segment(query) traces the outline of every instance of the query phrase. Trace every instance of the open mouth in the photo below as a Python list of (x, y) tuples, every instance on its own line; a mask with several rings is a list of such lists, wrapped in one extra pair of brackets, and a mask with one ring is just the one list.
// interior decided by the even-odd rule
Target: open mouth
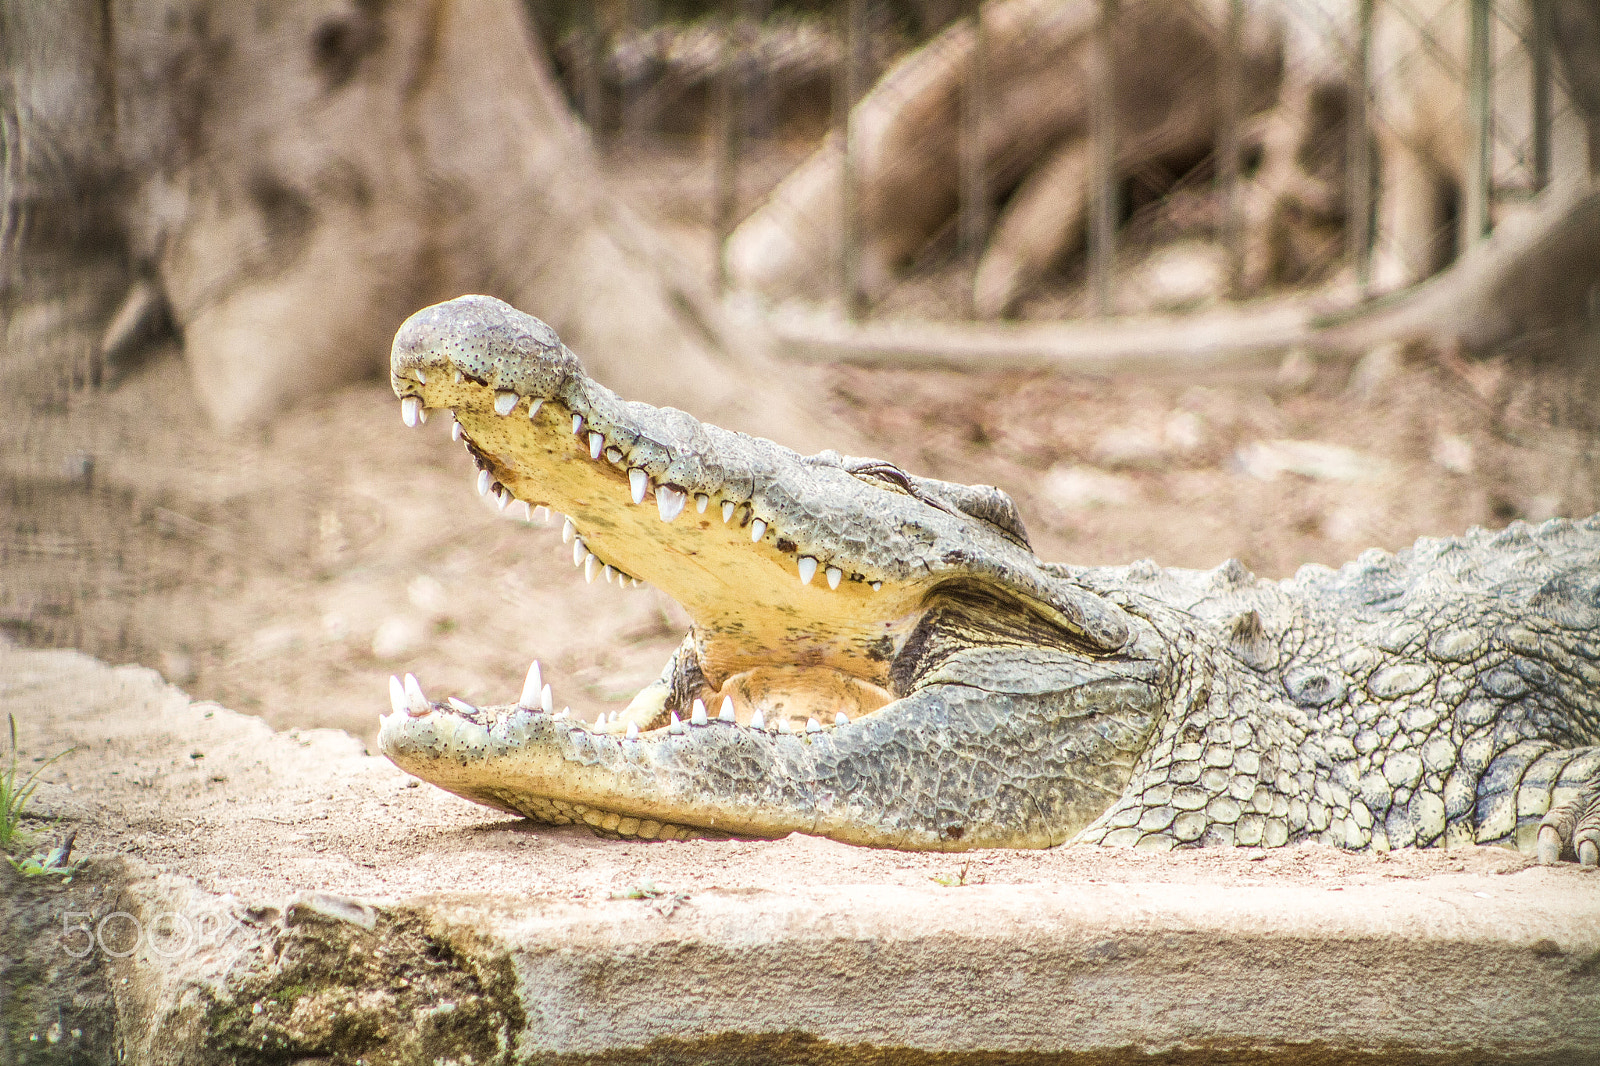
[[(663, 801), (661, 790), (691, 793), (729, 767), (867, 759), (928, 710), (907, 696), (956, 681), (977, 695), (1010, 648), (1057, 657), (1063, 669), (1122, 643), (1121, 623), (1089, 598), (1063, 595), (1034, 559), (1008, 499), (997, 490), (918, 479), (882, 462), (824, 453), (805, 458), (764, 440), (722, 430), (679, 411), (623, 401), (584, 375), (576, 359), (542, 323), (486, 297), (467, 297), (415, 314), (396, 337), (391, 380), (408, 426), (443, 410), (478, 468), (477, 489), (502, 505), (552, 512), (587, 579), (656, 586), (685, 607), (693, 627), (657, 681), (639, 691), (627, 708), (586, 723), (562, 708), (535, 661), (517, 703), (494, 709), (428, 699), (414, 676), (391, 680), (392, 715), (385, 717), (379, 743), (399, 765), (466, 797), (554, 822), (583, 820), (605, 832), (643, 836), (689, 832), (662, 814), (682, 816), (683, 795)], [(693, 819), (700, 828), (750, 829), (748, 820), (713, 803)], [(672, 785), (673, 773), (693, 762), (696, 782)], [(1031, 681), (1001, 675), (1001, 688)]]

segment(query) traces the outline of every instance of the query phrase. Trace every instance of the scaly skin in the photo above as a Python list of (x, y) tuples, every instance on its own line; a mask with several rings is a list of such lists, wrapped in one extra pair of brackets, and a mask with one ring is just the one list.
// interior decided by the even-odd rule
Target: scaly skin
[(798, 831), (865, 845), (926, 849), (1049, 846), (1070, 841), (1164, 849), (1189, 844), (1274, 846), (1309, 838), (1349, 848), (1495, 843), (1595, 864), (1600, 844), (1600, 517), (1429, 541), (1392, 556), (1373, 550), (1339, 571), (1307, 566), (1289, 582), (1261, 582), (1233, 561), (1207, 573), (1155, 567), (1074, 568), (1037, 561), (1009, 498), (997, 490), (915, 478), (885, 463), (825, 453), (810, 457), (667, 410), (623, 401), (590, 379), (546, 325), (488, 297), (464, 297), (414, 314), (395, 337), (391, 380), (409, 421), (449, 407), (494, 493), (571, 515), (577, 561), (590, 571), (647, 579), (684, 605), (694, 626), (658, 681), (641, 691), (619, 721), (587, 724), (557, 713), (536, 666), (518, 704), (484, 709), (428, 702), (413, 679), (393, 683), (379, 743), (400, 767), (461, 796), (549, 823), (584, 822), (607, 834), (655, 839), (710, 831), (770, 837)]

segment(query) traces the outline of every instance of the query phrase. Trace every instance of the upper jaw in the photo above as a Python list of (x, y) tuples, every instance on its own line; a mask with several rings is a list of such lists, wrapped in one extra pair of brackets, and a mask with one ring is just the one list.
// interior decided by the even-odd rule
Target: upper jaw
[[(436, 407), (452, 408), (479, 463), (513, 497), (570, 514), (587, 551), (625, 573), (648, 579), (678, 600), (707, 632), (745, 629), (752, 611), (764, 617), (772, 638), (785, 641), (801, 633), (823, 656), (860, 654), (837, 645), (877, 641), (903, 631), (929, 590), (952, 575), (994, 582), (1058, 612), (1062, 624), (1108, 650), (1121, 646), (1128, 632), (1118, 609), (1049, 575), (1024, 547), (985, 522), (858, 479), (837, 454), (804, 457), (769, 441), (723, 430), (675, 409), (626, 402), (584, 374), (580, 363), (547, 325), (491, 297), (467, 296), (418, 311), (398, 331), (391, 356), (392, 384), (413, 418)], [(642, 489), (658, 506), (640, 506)]]

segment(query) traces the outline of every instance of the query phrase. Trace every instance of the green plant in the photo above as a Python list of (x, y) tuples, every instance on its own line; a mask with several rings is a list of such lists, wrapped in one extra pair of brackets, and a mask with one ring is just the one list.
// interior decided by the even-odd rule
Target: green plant
[(31, 841), (31, 835), (21, 829), (21, 821), (25, 807), (39, 784), (39, 775), (53, 763), (74, 749), (68, 749), (46, 760), (18, 784), (19, 773), (15, 717), (8, 714), (10, 755), (8, 764), (0, 773), (0, 850), (7, 853)]
[(79, 864), (70, 863), (70, 858), (76, 835), (76, 829), (70, 831), (61, 844), (47, 853), (37, 851), (25, 858), (18, 859), (8, 855), (7, 860), (20, 875), (29, 877), (34, 876), (61, 876), (69, 881), (76, 872)]

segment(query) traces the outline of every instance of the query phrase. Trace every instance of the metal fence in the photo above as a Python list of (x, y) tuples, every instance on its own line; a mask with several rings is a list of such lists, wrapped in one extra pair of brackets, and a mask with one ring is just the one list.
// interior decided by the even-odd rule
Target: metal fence
[[(1061, 0), (1090, 10), (1089, 135), (1093, 143), (1080, 306), (1094, 315), (1114, 312), (1120, 265), (1141, 252), (1139, 242), (1176, 203), (1202, 204), (1210, 239), (1226, 256), (1226, 296), (1261, 288), (1261, 278), (1246, 279), (1250, 240), (1261, 238), (1245, 204), (1262, 155), (1261, 114), (1246, 106), (1244, 37), (1269, 17), (1280, 37), (1284, 68), (1274, 108), (1321, 109), (1323, 121), (1302, 118), (1295, 158), (1326, 185), (1321, 222), (1334, 234), (1292, 272), (1301, 284), (1342, 279), (1354, 297), (1417, 280), (1484, 240), (1497, 216), (1543, 191), (1575, 153), (1558, 151), (1558, 130), (1581, 126), (1552, 55), (1552, 0), (1176, 0), (1211, 28), (1216, 57), (1176, 81), (1183, 93), (1211, 94), (1217, 115), (1211, 151), (1179, 172), (1144, 173), (1119, 165), (1119, 145), (1129, 134), (1119, 117), (1114, 66), (1116, 27), (1141, 0)], [(994, 5), (967, 0), (919, 4), (881, 0), (842, 0), (774, 14), (770, 0), (730, 0), (680, 34), (678, 64), (699, 62), (697, 97), (713, 180), (709, 215), (720, 243), (738, 222), (740, 170), (746, 144), (772, 127), (774, 63), (830, 77), (832, 131), (843, 143), (836, 290), (852, 317), (871, 310), (862, 285), (858, 102), (895, 52), (917, 47), (962, 19), (971, 24), (975, 45), (961, 91), (959, 191), (951, 259), (970, 271), (985, 245), (1005, 193), (980, 147), (992, 139), (996, 71), (989, 64)], [(662, 118), (667, 62), (648, 63), (642, 43), (660, 24), (628, 23), (642, 8), (625, 3), (622, 20), (603, 26), (590, 5), (564, 41), (566, 83), (590, 126), (614, 136), (632, 136)], [(774, 46), (773, 18), (812, 27), (809, 46)], [(704, 38), (699, 59), (686, 59), (695, 32)]]

